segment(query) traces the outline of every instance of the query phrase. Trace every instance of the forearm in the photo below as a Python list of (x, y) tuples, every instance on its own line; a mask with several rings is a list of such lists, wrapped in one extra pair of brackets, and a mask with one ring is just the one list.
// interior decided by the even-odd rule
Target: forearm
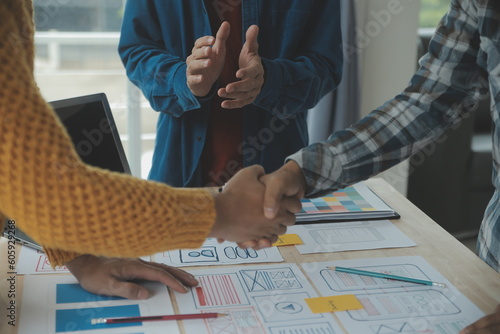
[[(467, 24), (455, 21), (468, 17), (466, 13), (454, 13), (457, 8), (453, 8), (449, 18), (441, 21), (448, 24), (439, 27), (438, 38), (432, 39), (429, 45), (429, 52), (421, 61), (422, 66), (414, 75), (405, 91), (386, 103), (349, 129), (335, 133), (324, 143), (314, 144), (289, 157), (299, 163), (303, 170), (308, 184), (307, 196), (313, 196), (363, 180), (391, 167), (424, 148), (429, 143), (439, 139), (448, 128), (460, 126), (462, 120), (475, 110), (477, 101), (488, 96), (487, 90), (488, 84), (483, 71), (478, 68), (476, 61), (479, 43), (472, 20)], [(456, 25), (467, 27), (460, 36), (461, 40), (456, 42), (457, 35), (453, 32)]]
[[(178, 46), (181, 42), (176, 40), (175, 30), (179, 28), (172, 23), (168, 23), (158, 17), (158, 4), (152, 1), (130, 1), (126, 4), (118, 51), (126, 70), (128, 78), (141, 89), (154, 110), (169, 113), (177, 117), (188, 111), (198, 109), (203, 101), (195, 97), (188, 88), (186, 82), (186, 56), (179, 48), (175, 49), (166, 45), (170, 41)], [(165, 9), (171, 6), (176, 7), (176, 4), (166, 5)], [(164, 35), (167, 29), (169, 34)], [(171, 24), (167, 27), (161, 26)]]
[(454, 125), (460, 123), (460, 119), (466, 115), (456, 109), (452, 114), (446, 111), (454, 109), (451, 105), (440, 110), (435, 109), (430, 110), (432, 104), (422, 104), (421, 100), (423, 95), (419, 93), (409, 93), (400, 95), (355, 124), (351, 128), (336, 132), (325, 142), (312, 144), (289, 157), (300, 165), (307, 183), (306, 197), (315, 197), (366, 179), (392, 167), (418, 152), (431, 142), (437, 140), (443, 136), (444, 131)]
[(18, 64), (18, 66), (3, 67), (2, 71), (12, 71), (12, 80), (2, 80), (0, 89), (13, 98), (9, 105), (0, 102), (0, 116), (4, 121), (0, 123), (0, 160), (8, 163), (0, 164), (0, 211), (13, 220), (38, 242), (47, 248), (73, 252), (99, 255), (131, 257), (154, 253), (163, 250), (181, 248), (195, 248), (201, 244), (210, 231), (215, 219), (213, 199), (205, 190), (175, 189), (162, 184), (145, 181), (126, 175), (93, 168), (82, 163), (75, 151), (70, 139), (50, 107), (42, 98), (28, 71), (29, 67)]
[(162, 184), (157, 184), (114, 173), (80, 166), (63, 174), (51, 173), (40, 166), (37, 177), (24, 174), (22, 182), (15, 182), (18, 177), (16, 171), (2, 169), (2, 175), (7, 174), (14, 182), (3, 180), (2, 185), (14, 190), (5, 196), (0, 196), (0, 201), (4, 206), (4, 211), (11, 217), (34, 239), (46, 247), (53, 249), (98, 255), (131, 257), (135, 257), (165, 250), (183, 248), (195, 248), (201, 245), (211, 229), (215, 216), (212, 197), (203, 190), (172, 189)]
[(215, 95), (215, 87), (209, 94), (209, 96), (201, 98), (194, 95), (187, 86), (186, 69), (186, 61), (150, 46), (142, 46), (129, 46), (127, 49), (121, 48), (121, 55), (129, 80), (139, 87), (155, 111), (165, 112), (177, 117), (182, 115), (183, 113), (201, 108), (203, 103), (207, 102), (211, 96)]
[(307, 57), (303, 56), (293, 60), (272, 60), (263, 58), (262, 61), (264, 68), (264, 84), (260, 93), (257, 97), (253, 104), (263, 109), (271, 112), (275, 115), (281, 118), (286, 118), (298, 112), (302, 112), (315, 106), (323, 96), (334, 89), (340, 83), (341, 75), (341, 57), (338, 61), (321, 57)]

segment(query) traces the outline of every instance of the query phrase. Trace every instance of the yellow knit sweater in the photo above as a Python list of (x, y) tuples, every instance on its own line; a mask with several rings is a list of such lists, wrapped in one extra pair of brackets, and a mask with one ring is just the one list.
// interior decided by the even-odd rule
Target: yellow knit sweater
[(45, 248), (53, 265), (60, 265), (83, 253), (110, 256), (135, 257), (171, 249), (199, 247), (207, 236), (215, 220), (214, 200), (207, 191), (192, 189), (175, 189), (168, 186), (94, 168), (83, 164), (77, 155), (65, 130), (50, 106), (44, 101), (34, 80), (33, 70), (34, 62), (34, 30), (32, 4), (31, 0), (0, 0), (0, 89), (0, 214), (15, 220), (18, 226), (28, 233)]

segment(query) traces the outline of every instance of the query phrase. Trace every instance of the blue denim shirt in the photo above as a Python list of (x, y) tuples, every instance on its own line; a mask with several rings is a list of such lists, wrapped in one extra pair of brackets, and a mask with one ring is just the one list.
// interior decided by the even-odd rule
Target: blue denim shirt
[[(246, 0), (242, 2), (243, 35), (251, 24), (259, 25), (259, 51), (265, 71), (265, 81), (261, 92), (252, 104), (244, 107), (243, 136), (240, 151), (243, 155), (244, 165), (262, 164), (268, 173), (279, 168), (287, 156), (308, 144), (308, 137), (306, 119), (307, 109), (312, 107), (327, 93), (337, 86), (341, 78), (342, 58), (342, 45), (340, 27), (340, 3), (335, 0), (294, 0), (286, 1), (258, 0)], [(152, 167), (149, 178), (176, 186), (203, 186), (199, 163), (205, 140), (209, 114), (210, 100), (218, 88), (215, 84), (210, 95), (200, 99), (193, 95), (186, 84), (186, 59), (190, 54), (196, 40), (200, 37), (215, 34), (211, 29), (208, 15), (203, 0), (127, 0), (124, 17), (119, 52), (130, 80), (139, 87), (150, 102), (153, 109), (160, 112)]]

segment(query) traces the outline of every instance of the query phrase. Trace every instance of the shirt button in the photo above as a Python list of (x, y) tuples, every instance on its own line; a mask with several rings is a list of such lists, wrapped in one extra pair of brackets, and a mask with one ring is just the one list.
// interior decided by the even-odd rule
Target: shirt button
[(201, 136), (197, 136), (196, 139), (197, 141), (201, 141)]

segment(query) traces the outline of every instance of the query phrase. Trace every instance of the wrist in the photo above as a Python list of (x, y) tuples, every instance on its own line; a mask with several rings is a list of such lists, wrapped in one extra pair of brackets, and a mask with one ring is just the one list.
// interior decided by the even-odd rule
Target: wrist
[(216, 95), (218, 88), (218, 80), (217, 80), (211, 84), (209, 88), (199, 88), (201, 87), (195, 88), (196, 86), (191, 87), (188, 83), (188, 87), (195, 98), (196, 98), (201, 102), (210, 100)]
[(302, 170), (298, 163), (293, 160), (289, 160), (282, 168), (283, 171), (287, 174), (290, 181), (294, 183), (299, 187), (299, 191), (298, 193), (300, 197), (303, 197), (307, 190), (307, 183)]
[(84, 266), (90, 261), (91, 261), (96, 257), (88, 254), (84, 254), (77, 257), (69, 261), (64, 264), (69, 271), (76, 277), (78, 278), (80, 273), (80, 269)]
[(208, 237), (215, 238), (222, 238), (221, 231), (225, 230), (224, 229), (223, 225), (226, 220), (225, 208), (227, 204), (225, 200), (226, 194), (218, 191), (212, 193), (214, 199), (214, 203), (216, 214), (215, 221), (210, 232), (209, 231)]

